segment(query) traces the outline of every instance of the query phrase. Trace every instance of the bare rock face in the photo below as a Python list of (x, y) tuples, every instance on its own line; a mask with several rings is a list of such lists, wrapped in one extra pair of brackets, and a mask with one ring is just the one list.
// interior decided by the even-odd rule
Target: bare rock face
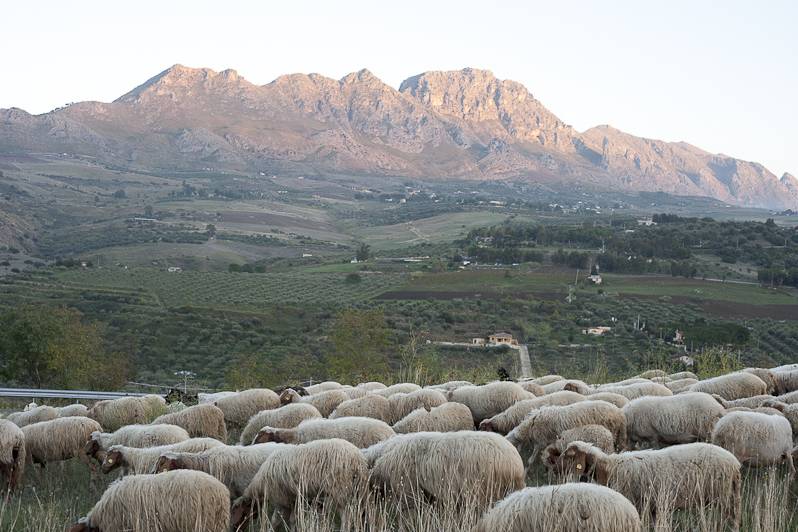
[(396, 175), (431, 178), (508, 178), (565, 184), (579, 184), (630, 191), (661, 191), (677, 194), (709, 196), (736, 204), (798, 209), (798, 181), (787, 173), (780, 179), (758, 164), (706, 152), (687, 143), (671, 143), (637, 137), (603, 125), (579, 133), (556, 117), (517, 82), (497, 79), (490, 71), (467, 68), (459, 71), (427, 72), (406, 79), (397, 91), (365, 69), (336, 80), (316, 74), (290, 74), (261, 87), (250, 83), (233, 70), (217, 71), (174, 65), (111, 103), (82, 102), (35, 117), (19, 109), (0, 110), (0, 152), (53, 151), (87, 154), (113, 164), (152, 171), (212, 167), (249, 171), (264, 170), (325, 174)]

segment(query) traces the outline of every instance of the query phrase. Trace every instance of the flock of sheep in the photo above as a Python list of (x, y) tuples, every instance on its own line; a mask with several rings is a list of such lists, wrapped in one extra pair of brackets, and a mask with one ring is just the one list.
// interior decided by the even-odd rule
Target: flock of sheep
[[(386, 386), (376, 381), (349, 386), (333, 382), (275, 392), (266, 388), (201, 395), (199, 404), (168, 413), (164, 399), (154, 395), (64, 407), (34, 406), (0, 420), (0, 476), (13, 495), (27, 466), (78, 458), (93, 470), (120, 473), (86, 517), (71, 527), (70, 532), (162, 531), (171, 532), (242, 530), (260, 518), (276, 527), (293, 527), (298, 500), (318, 500), (338, 511), (341, 528), (363, 516), (353, 515), (351, 502), (377, 497), (403, 507), (422, 502), (452, 508), (466, 500), (485, 511), (474, 530), (502, 532), (540, 530), (630, 532), (641, 530), (641, 514), (656, 517), (666, 504), (677, 509), (715, 508), (733, 530), (739, 529), (741, 514), (741, 466), (783, 466), (793, 475), (794, 436), (798, 435), (798, 364), (769, 369), (751, 368), (702, 381), (689, 372), (667, 375), (657, 369), (625, 381), (595, 386), (553, 375), (517, 382), (500, 381), (478, 386), (463, 380), (425, 387), (409, 383)], [(525, 487), (527, 471), (539, 461), (557, 482), (546, 487)], [(228, 431), (240, 433), (238, 444), (227, 445)]]

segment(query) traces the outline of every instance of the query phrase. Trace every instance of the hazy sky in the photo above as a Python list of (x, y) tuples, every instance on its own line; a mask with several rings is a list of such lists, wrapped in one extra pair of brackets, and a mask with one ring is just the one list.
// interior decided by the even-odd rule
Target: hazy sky
[(798, 2), (793, 0), (741, 1), (478, 1), (403, 0), (399, 2), (327, 0), (323, 1), (134, 1), (3, 0), (0, 10), (4, 18), (0, 37), (0, 107), (19, 107), (38, 114), (68, 102), (84, 100), (110, 101), (175, 63), (216, 69), (233, 68), (252, 82), (263, 84), (286, 72), (316, 72), (336, 78), (365, 67), (396, 88), (404, 78), (426, 70), (457, 69), (468, 66), (492, 70), (499, 77), (520, 81), (555, 114), (580, 130), (606, 123), (640, 136), (690, 142), (710, 151), (761, 162), (779, 176), (786, 170), (798, 175)]

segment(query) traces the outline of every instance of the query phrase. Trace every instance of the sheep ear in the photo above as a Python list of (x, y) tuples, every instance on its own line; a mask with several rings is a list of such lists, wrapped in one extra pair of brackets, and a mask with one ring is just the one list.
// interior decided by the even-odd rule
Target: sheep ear
[(235, 502), (231, 510), (230, 521), (235, 530), (240, 530), (243, 525), (248, 521), (252, 514), (252, 501), (240, 500)]
[(545, 464), (552, 465), (556, 464), (561, 455), (560, 451), (554, 446), (550, 445), (544, 449), (542, 455), (542, 459)]

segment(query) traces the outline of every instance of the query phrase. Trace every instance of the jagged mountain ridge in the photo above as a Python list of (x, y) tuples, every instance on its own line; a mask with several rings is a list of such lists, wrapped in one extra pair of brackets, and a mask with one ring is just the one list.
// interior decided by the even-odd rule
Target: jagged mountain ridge
[(798, 208), (798, 181), (788, 174), (779, 179), (760, 164), (708, 153), (686, 143), (671, 143), (637, 137), (603, 125), (580, 133), (556, 117), (520, 83), (498, 79), (489, 71), (472, 69), (444, 72), (428, 72), (408, 78), (396, 90), (365, 69), (336, 80), (316, 74), (286, 74), (263, 86), (250, 83), (231, 69), (218, 72), (175, 65), (110, 103), (83, 102), (36, 116), (15, 108), (0, 110), (0, 152), (66, 152), (90, 155), (115, 165), (148, 170), (214, 168), (235, 170), (324, 174), (393, 175), (423, 178), (517, 179), (635, 191), (662, 191), (674, 194), (707, 196), (742, 205), (787, 208)]

